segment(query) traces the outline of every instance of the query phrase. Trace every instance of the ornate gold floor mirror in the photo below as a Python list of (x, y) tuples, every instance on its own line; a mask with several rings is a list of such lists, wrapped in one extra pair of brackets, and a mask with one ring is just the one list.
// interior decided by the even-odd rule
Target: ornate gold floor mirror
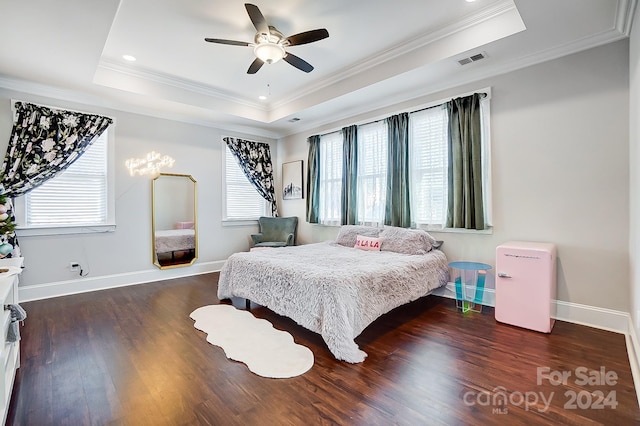
[(191, 175), (160, 173), (152, 182), (152, 258), (155, 265), (161, 269), (191, 266), (198, 258), (197, 214), (197, 183)]

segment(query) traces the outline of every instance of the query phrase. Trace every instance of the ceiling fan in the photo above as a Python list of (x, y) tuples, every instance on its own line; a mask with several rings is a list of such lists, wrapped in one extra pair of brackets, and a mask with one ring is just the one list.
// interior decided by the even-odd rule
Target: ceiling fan
[(205, 38), (205, 41), (215, 43), (239, 46), (253, 47), (256, 58), (247, 70), (247, 74), (255, 74), (265, 63), (269, 64), (274, 63), (282, 59), (297, 68), (307, 73), (311, 72), (314, 68), (311, 64), (285, 50), (288, 47), (311, 43), (329, 37), (328, 31), (323, 28), (300, 33), (286, 37), (279, 31), (275, 27), (268, 25), (263, 15), (257, 6), (246, 2), (245, 7), (250, 19), (257, 31), (254, 37), (254, 43), (231, 40), (212, 38)]

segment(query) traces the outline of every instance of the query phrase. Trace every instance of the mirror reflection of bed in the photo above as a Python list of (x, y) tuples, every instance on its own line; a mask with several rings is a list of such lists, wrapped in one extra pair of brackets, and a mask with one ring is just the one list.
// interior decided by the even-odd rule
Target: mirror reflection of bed
[(162, 269), (191, 265), (197, 258), (196, 192), (196, 181), (189, 175), (161, 174), (153, 180), (152, 191), (153, 206), (152, 211), (153, 263)]
[[(178, 222), (175, 229), (163, 229), (155, 231), (155, 246), (158, 263), (162, 266), (178, 265), (191, 262), (195, 257), (195, 231), (193, 228), (193, 222)], [(181, 226), (190, 226), (184, 228)]]

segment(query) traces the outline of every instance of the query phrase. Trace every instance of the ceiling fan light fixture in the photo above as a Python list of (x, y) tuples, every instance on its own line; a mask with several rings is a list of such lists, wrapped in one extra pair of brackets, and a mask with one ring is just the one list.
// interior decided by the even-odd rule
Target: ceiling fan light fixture
[(315, 68), (303, 59), (286, 51), (285, 49), (294, 46), (309, 44), (329, 37), (328, 31), (324, 28), (306, 31), (285, 37), (282, 33), (273, 26), (268, 24), (258, 6), (249, 3), (245, 3), (245, 8), (253, 25), (257, 31), (254, 37), (254, 43), (240, 41), (205, 37), (204, 41), (208, 42), (235, 46), (248, 47), (253, 47), (255, 58), (252, 62), (247, 70), (247, 74), (255, 74), (265, 63), (270, 64), (283, 60), (294, 67), (304, 72), (309, 73)]
[(259, 59), (268, 64), (277, 62), (283, 58), (286, 54), (284, 48), (280, 44), (268, 42), (264, 42), (259, 44), (254, 47), (254, 53)]

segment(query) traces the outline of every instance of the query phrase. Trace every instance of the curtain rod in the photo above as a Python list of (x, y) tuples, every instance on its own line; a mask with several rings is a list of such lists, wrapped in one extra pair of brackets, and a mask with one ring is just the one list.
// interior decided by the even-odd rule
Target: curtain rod
[[(424, 111), (430, 109), (436, 108), (441, 106), (448, 101), (444, 101), (444, 102), (415, 110), (407, 112), (409, 114)], [(463, 97), (471, 96), (476, 93), (478, 93), (482, 98), (486, 98), (489, 94), (485, 92), (471, 92), (471, 94), (459, 96), (455, 98), (449, 98), (451, 99), (455, 99)], [(356, 125), (363, 126), (379, 122), (384, 120), (388, 117), (383, 118), (359, 124)], [(318, 135), (320, 136), (329, 134), (340, 131), (345, 127), (350, 127), (345, 125), (344, 127), (325, 133)], [(390, 116), (396, 115), (395, 113)]]
[(115, 124), (115, 118), (108, 115), (94, 112), (88, 112), (65, 107), (55, 106), (44, 104), (38, 102), (19, 100), (21, 99), (15, 99), (11, 98), (11, 108), (13, 112), (15, 120), (17, 110), (16, 109), (15, 104), (19, 102), (26, 104), (32, 104), (41, 107), (45, 107), (53, 110), (60, 111), (66, 111), (83, 114), (90, 115), (99, 115), (111, 119)]

